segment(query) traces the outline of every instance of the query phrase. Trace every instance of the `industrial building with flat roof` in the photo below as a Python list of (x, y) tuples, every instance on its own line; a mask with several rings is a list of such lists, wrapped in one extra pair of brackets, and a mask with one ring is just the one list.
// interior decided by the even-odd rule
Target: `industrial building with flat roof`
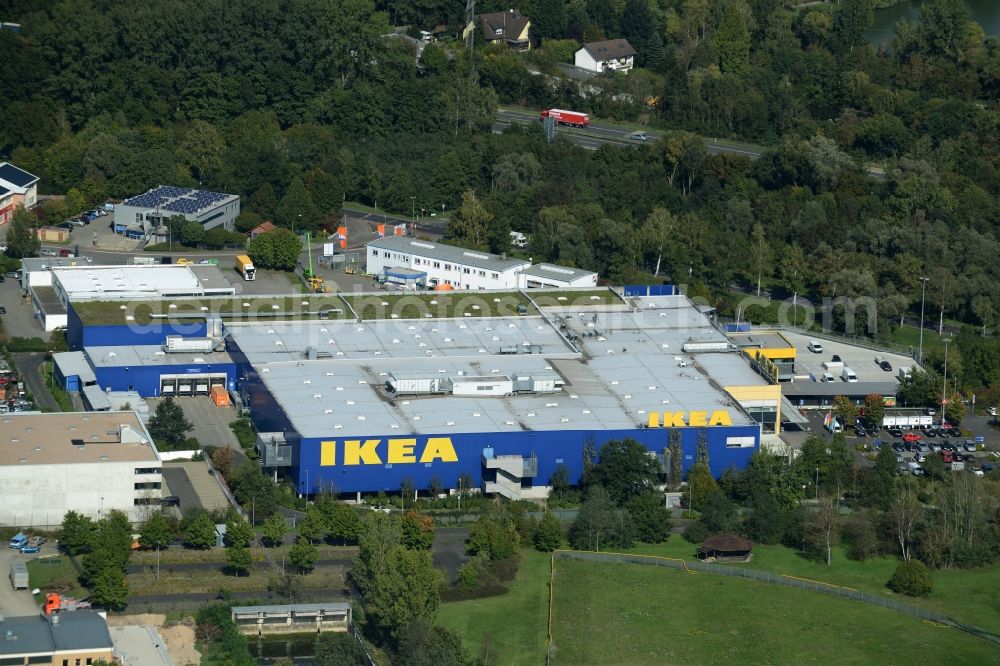
[(198, 222), (207, 230), (221, 226), (230, 231), (234, 228), (235, 219), (240, 215), (240, 197), (236, 195), (169, 186), (159, 186), (139, 195), (126, 199), (115, 207), (115, 223), (117, 233), (136, 231), (147, 237), (172, 217), (181, 216), (186, 220)]
[[(698, 439), (706, 440), (712, 472), (743, 466), (759, 446), (761, 425), (734, 395), (744, 395), (772, 431), (779, 418), (781, 392), (753, 371), (734, 346), (683, 296), (632, 299), (631, 303), (591, 305), (591, 301), (544, 308), (536, 315), (470, 318), (232, 324), (229, 328), (232, 355), (242, 370), (240, 391), (257, 429), (264, 468), (283, 467), (303, 493), (331, 487), (340, 492), (395, 491), (405, 480), (424, 488), (436, 477), (445, 487), (456, 487), (459, 476), (467, 474), (486, 490), (515, 498), (544, 497), (551, 475), (564, 464), (575, 481), (581, 476), (585, 446), (599, 447), (610, 439), (635, 438), (665, 465), (672, 431), (681, 446), (685, 471), (693, 464)], [(727, 384), (718, 383), (704, 368), (716, 367)]]
[(131, 318), (112, 301), (71, 303), (69, 338), (73, 347), (84, 350), (100, 388), (137, 392), (143, 396), (207, 394), (213, 386), (224, 385), (254, 422), (263, 466), (270, 472), (282, 471), (303, 494), (330, 488), (342, 493), (397, 491), (405, 481), (423, 489), (434, 481), (450, 489), (466, 474), (487, 492), (525, 498), (546, 496), (551, 475), (564, 465), (574, 481), (581, 477), (585, 452), (612, 439), (634, 438), (668, 469), (670, 443), (680, 445), (684, 471), (694, 464), (698, 444), (704, 441), (713, 474), (744, 465), (760, 445), (761, 433), (777, 431), (781, 412), (781, 389), (755, 372), (741, 352), (689, 301), (666, 287), (623, 290), (582, 289), (327, 296), (297, 296), (295, 303), (232, 299), (171, 299)]
[(114, 509), (122, 511), (133, 521), (145, 520), (150, 509), (159, 505), (161, 493), (161, 467), (159, 454), (142, 421), (134, 412), (102, 412), (98, 413), (10, 414), (0, 416), (0, 483), (4, 500), (0, 505), (0, 525), (31, 526), (58, 526), (69, 509), (94, 518)]

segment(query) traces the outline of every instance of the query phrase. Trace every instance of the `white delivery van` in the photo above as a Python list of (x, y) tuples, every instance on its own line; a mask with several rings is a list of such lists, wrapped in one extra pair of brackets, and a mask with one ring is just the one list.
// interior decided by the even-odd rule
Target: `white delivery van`
[(818, 341), (814, 340), (810, 340), (807, 347), (810, 352), (817, 353), (823, 353), (823, 348), (822, 344)]
[(823, 372), (821, 381), (826, 383), (828, 382), (832, 382), (834, 381), (834, 377), (831, 373), (827, 372)]
[(852, 383), (856, 383), (858, 380), (857, 376), (851, 368), (845, 366), (842, 371), (841, 378), (846, 382)]

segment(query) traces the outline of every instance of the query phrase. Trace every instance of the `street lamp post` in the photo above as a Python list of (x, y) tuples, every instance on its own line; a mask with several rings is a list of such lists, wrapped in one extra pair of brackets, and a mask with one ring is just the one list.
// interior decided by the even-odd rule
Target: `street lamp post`
[(415, 221), (415, 196), (410, 195), (411, 201), (411, 221)]
[(945, 346), (944, 369), (944, 373), (942, 390), (941, 413), (941, 422), (943, 426), (945, 421), (947, 400), (946, 398), (948, 358), (949, 343), (951, 342), (951, 338), (944, 339)]
[(922, 284), (921, 312), (919, 338), (918, 359), (918, 363), (922, 363), (922, 349), (924, 326), (925, 298), (926, 288), (929, 278), (925, 277), (921, 277), (920, 280)]

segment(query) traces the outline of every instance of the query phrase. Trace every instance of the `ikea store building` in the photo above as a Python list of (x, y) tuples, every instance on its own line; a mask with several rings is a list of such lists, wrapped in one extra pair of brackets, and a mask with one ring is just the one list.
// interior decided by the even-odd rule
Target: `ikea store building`
[[(420, 301), (429, 311), (404, 310), (375, 319), (343, 299), (343, 306), (315, 316), (259, 319), (221, 315), (225, 325), (209, 314), (202, 323), (160, 321), (139, 327), (132, 322), (86, 330), (93, 317), (71, 315), (70, 339), (80, 341), (102, 386), (152, 396), (205, 394), (196, 388), (224, 382), (255, 424), (263, 469), (287, 476), (303, 494), (327, 489), (339, 493), (397, 492), (406, 482), (421, 490), (435, 483), (454, 489), (465, 475), (486, 492), (527, 499), (546, 496), (551, 475), (564, 464), (573, 482), (580, 481), (585, 455), (613, 439), (634, 438), (668, 469), (671, 443), (680, 443), (684, 473), (693, 465), (699, 444), (707, 447), (710, 467), (716, 477), (730, 467), (742, 468), (760, 445), (762, 431), (772, 431), (780, 420), (780, 388), (759, 377), (736, 347), (683, 295), (651, 296), (640, 290), (630, 294), (532, 291), (434, 295), (450, 302), (446, 312), (433, 310), (434, 299)], [(498, 316), (501, 298), (529, 305)], [(203, 377), (209, 382), (185, 381), (184, 377)]]

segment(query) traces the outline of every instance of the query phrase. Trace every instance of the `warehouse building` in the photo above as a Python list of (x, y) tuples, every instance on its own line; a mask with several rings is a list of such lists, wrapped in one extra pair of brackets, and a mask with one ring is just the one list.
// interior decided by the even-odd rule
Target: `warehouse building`
[(234, 230), (235, 219), (240, 215), (240, 199), (238, 195), (228, 194), (171, 186), (160, 186), (140, 195), (126, 199), (115, 207), (115, 233), (126, 233), (131, 229), (139, 231), (146, 237), (172, 217), (181, 216), (186, 220), (198, 222), (207, 230), (221, 226), (230, 231)]
[(630, 437), (644, 444), (666, 470), (669, 464), (671, 441), (681, 445), (683, 470), (694, 464), (699, 443), (707, 450), (710, 468), (716, 476), (732, 466), (742, 467), (759, 447), (762, 427), (753, 414), (764, 415), (772, 428), (780, 419), (780, 392), (752, 370), (736, 348), (683, 296), (633, 298), (613, 304), (577, 303), (544, 308), (532, 315), (361, 321), (320, 321), (230, 325), (231, 352), (241, 371), (240, 392), (258, 431), (258, 446), (265, 469), (286, 472), (303, 494), (331, 488), (339, 492), (397, 491), (404, 482), (425, 489), (435, 480), (452, 489), (464, 474), (488, 492), (515, 498), (546, 497), (550, 477), (562, 465), (575, 483), (580, 480), (586, 451), (597, 451), (608, 440)]
[(0, 525), (27, 527), (59, 526), (69, 509), (97, 519), (111, 510), (121, 510), (135, 523), (147, 518), (151, 509), (158, 507), (161, 496), (161, 460), (150, 435), (137, 415), (131, 412), (100, 413), (8, 414), (0, 418), (0, 482), (4, 499), (0, 506)]

